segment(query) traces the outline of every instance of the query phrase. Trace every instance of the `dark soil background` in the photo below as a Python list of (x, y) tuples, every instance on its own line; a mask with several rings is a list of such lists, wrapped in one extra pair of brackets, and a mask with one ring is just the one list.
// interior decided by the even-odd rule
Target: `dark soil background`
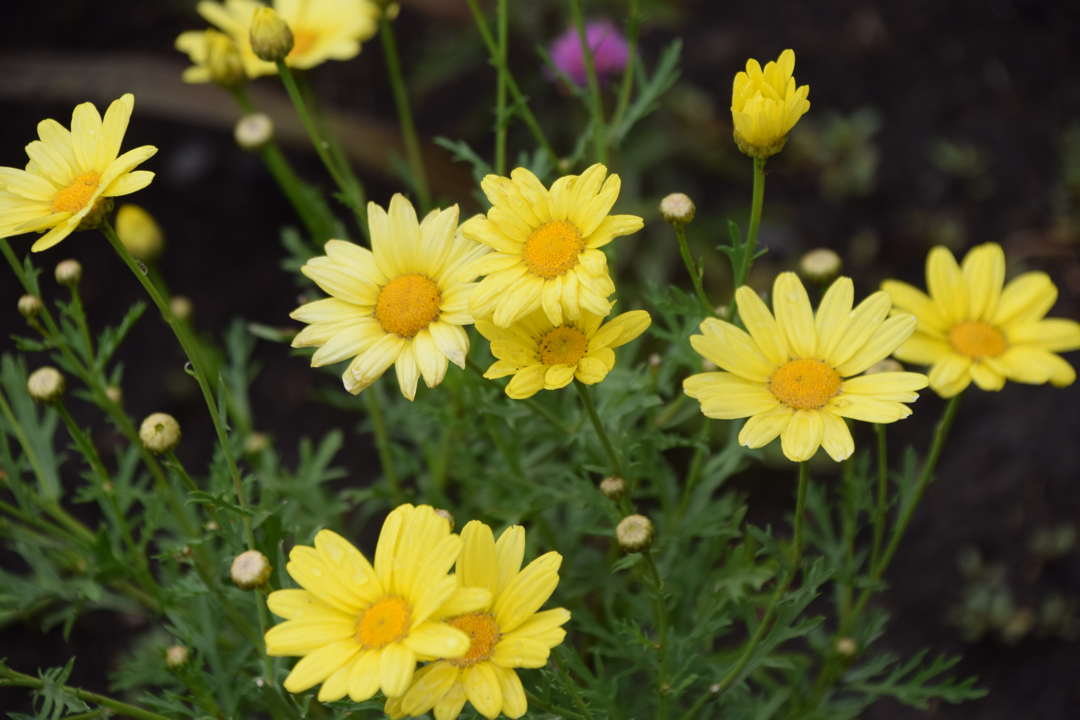
[[(984, 241), (1001, 242), (1010, 258), (1010, 273), (1039, 268), (1050, 273), (1061, 291), (1053, 316), (1080, 318), (1080, 266), (1072, 223), (1064, 135), (1080, 114), (1080, 4), (1045, 0), (766, 1), (741, 4), (686, 0), (648, 4), (641, 51), (650, 64), (673, 37), (684, 38), (683, 75), (666, 108), (643, 129), (659, 146), (664, 168), (642, 173), (624, 192), (650, 223), (619, 260), (628, 283), (651, 278), (683, 283), (673, 238), (652, 209), (666, 192), (687, 191), (697, 202), (700, 218), (688, 229), (721, 298), (725, 278), (713, 250), (726, 215), (743, 221), (750, 196), (750, 165), (730, 142), (729, 84), (748, 56), (768, 60), (789, 46), (797, 51), (796, 79), (811, 86), (808, 129), (835, 111), (847, 116), (861, 108), (877, 108), (883, 124), (869, 142), (880, 155), (875, 183), (840, 200), (823, 198), (819, 181), (832, 161), (799, 162), (795, 149), (771, 162), (762, 239), (773, 250), (757, 269), (764, 279), (814, 246), (837, 249), (864, 296), (887, 274), (923, 285), (923, 260), (930, 245), (946, 240), (959, 252)], [(1075, 719), (1080, 705), (1080, 643), (1045, 619), (1044, 602), (1060, 600), (1075, 616), (1080, 600), (1080, 544), (1051, 556), (1031, 549), (1039, 534), (1080, 520), (1080, 389), (1008, 385), (1001, 393), (968, 392), (938, 471), (887, 577), (892, 586), (880, 601), (895, 616), (883, 643), (905, 657), (921, 649), (964, 656), (956, 676), (979, 675), (990, 696), (961, 706), (932, 705), (925, 713), (883, 701), (867, 714), (873, 718)], [(192, 298), (197, 328), (219, 337), (235, 316), (273, 326), (287, 325), (299, 291), (281, 267), (280, 227), (297, 221), (258, 159), (235, 148), (229, 123), (175, 115), (141, 103), (135, 88), (136, 108), (123, 148), (153, 143), (161, 151), (144, 166), (158, 173), (154, 183), (131, 200), (149, 209), (165, 228), (169, 248), (159, 266), (172, 291)], [(75, 102), (92, 98), (101, 110), (124, 89), (86, 71), (28, 83), (9, 68), (69, 59), (74, 66), (103, 58), (175, 64), (174, 84), (185, 61), (171, 46), (179, 31), (204, 27), (191, 0), (52, 0), (6, 8), (0, 31), (0, 164), (21, 167), (38, 121), (51, 116), (67, 125)], [(421, 134), (464, 139), (489, 156), (494, 75), (484, 59), (463, 0), (406, 0), (396, 26)], [(370, 438), (352, 431), (356, 416), (310, 401), (312, 386), (328, 381), (277, 345), (259, 343), (257, 357), (264, 367), (252, 390), (257, 429), (275, 436), (286, 463), (294, 462), (297, 440), (341, 425), (351, 433), (336, 463), (350, 470), (350, 484), (366, 485), (377, 465)], [(136, 419), (157, 410), (175, 414), (185, 431), (181, 457), (197, 468), (213, 443), (213, 431), (170, 332), (148, 311), (123, 350), (126, 407)], [(111, 613), (84, 615), (66, 643), (58, 628), (44, 634), (31, 622), (0, 630), (0, 654), (19, 670), (61, 665), (73, 654), (79, 657), (71, 683), (102, 691), (138, 627)], [(512, 64), (559, 149), (570, 149), (569, 120), (581, 115), (575, 101), (543, 82), (532, 47), (555, 36), (566, 24), (563, 5), (539, 1), (515, 5)], [(115, 323), (142, 292), (97, 234), (86, 232), (39, 256), (46, 295), (62, 297), (51, 275), (56, 262), (74, 256), (86, 268), (81, 290), (94, 324)], [(377, 122), (396, 123), (378, 37), (353, 62), (325, 64), (313, 74), (313, 84), (330, 108)], [(996, 591), (1012, 597), (1016, 625), (967, 643), (950, 617), (966, 591), (957, 558), (971, 547), (1002, 576)], [(754, 518), (779, 516), (792, 504), (790, 474), (765, 470), (745, 482)], [(909, 441), (923, 449), (942, 403), (927, 390), (916, 409), (923, 422), (902, 424), (890, 435), (894, 449)], [(25, 328), (14, 307), (21, 292), (10, 272), (0, 270), (0, 350), (14, 351), (8, 336)], [(358, 165), (370, 197), (383, 204), (401, 187), (381, 165)], [(930, 149), (942, 140), (973, 150), (975, 159), (959, 167), (934, 159)], [(327, 182), (315, 157), (300, 148), (289, 153), (300, 174), (314, 182)], [(435, 194), (471, 209), (469, 188), (443, 182)], [(93, 425), (103, 445), (115, 441), (104, 422), (83, 405), (80, 421)], [(3, 690), (0, 709), (27, 709), (24, 691)], [(620, 5), (588, 2), (587, 13), (622, 19)], [(208, 87), (199, 100), (225, 108), (231, 102)], [(453, 176), (447, 154), (432, 148), (433, 160)], [(528, 138), (514, 128), (511, 147), (528, 147)], [(0, 554), (4, 567), (20, 568), (16, 555)], [(19, 253), (29, 250), (30, 237), (11, 241)], [(276, 91), (275, 79), (256, 83)]]

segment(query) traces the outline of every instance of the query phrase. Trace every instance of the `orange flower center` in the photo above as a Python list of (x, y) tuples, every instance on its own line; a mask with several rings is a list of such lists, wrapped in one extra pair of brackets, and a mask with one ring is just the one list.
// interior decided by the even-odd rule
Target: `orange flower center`
[(523, 252), (523, 260), (529, 270), (536, 275), (548, 279), (563, 275), (577, 265), (581, 253), (585, 246), (585, 242), (578, 229), (574, 224), (564, 220), (546, 222), (531, 233), (525, 244)]
[(295, 59), (309, 51), (315, 43), (318, 38), (318, 34), (311, 31), (292, 29), (294, 43), (293, 48), (288, 55), (288, 59)]
[(539, 356), (543, 363), (550, 366), (563, 364), (576, 365), (586, 353), (588, 348), (588, 340), (583, 332), (573, 326), (561, 326), (550, 331), (541, 338), (538, 349)]
[(999, 329), (982, 322), (975, 321), (958, 324), (948, 333), (948, 338), (953, 348), (960, 354), (977, 361), (987, 357), (992, 358), (999, 356), (1007, 349), (1008, 343), (1004, 334)]
[(74, 214), (80, 211), (89, 203), (100, 184), (100, 174), (95, 172), (87, 172), (77, 178), (69, 185), (55, 194), (51, 202), (51, 211), (55, 213), (68, 212)]
[(411, 623), (411, 609), (406, 600), (398, 596), (387, 596), (374, 603), (370, 608), (361, 614), (357, 624), (356, 638), (365, 649), (379, 649), (393, 642), (400, 642), (407, 636)]
[(396, 278), (383, 287), (378, 296), (374, 315), (385, 331), (406, 338), (412, 338), (437, 318), (439, 314), (441, 295), (438, 285), (427, 276), (419, 273), (409, 273)]
[(501, 638), (499, 627), (490, 613), (472, 613), (456, 617), (448, 621), (449, 625), (466, 633), (470, 639), (470, 647), (464, 656), (447, 660), (452, 664), (458, 667), (469, 667), (489, 659)]
[(807, 358), (792, 360), (779, 367), (773, 374), (769, 381), (769, 389), (773, 395), (787, 406), (800, 410), (818, 409), (822, 407), (839, 392), (842, 381), (838, 373), (827, 364), (819, 360)]

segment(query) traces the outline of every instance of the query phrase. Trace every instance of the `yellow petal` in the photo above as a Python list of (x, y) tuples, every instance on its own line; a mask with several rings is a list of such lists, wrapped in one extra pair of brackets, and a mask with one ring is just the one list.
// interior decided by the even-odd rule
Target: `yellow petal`
[(777, 366), (782, 365), (791, 358), (781, 337), (779, 328), (772, 314), (756, 292), (744, 285), (736, 290), (736, 300), (739, 313), (749, 333), (765, 356)]
[(412, 716), (417, 717), (429, 712), (444, 696), (458, 680), (461, 671), (449, 662), (436, 662), (416, 672), (413, 683), (403, 698), (401, 706), (403, 711)]
[(464, 671), (464, 687), (466, 695), (469, 701), (478, 712), (491, 720), (498, 716), (502, 708), (502, 679), (490, 662), (482, 662)]
[(888, 293), (878, 291), (865, 299), (850, 313), (850, 320), (837, 341), (834, 349), (822, 359), (836, 367), (842, 365), (855, 355), (880, 328), (888, 317), (891, 306), (891, 299)]
[(374, 568), (384, 590), (389, 594), (403, 594), (395, 582), (395, 560), (401, 535), (401, 531), (407, 519), (411, 517), (414, 509), (411, 505), (406, 504), (397, 507), (388, 515), (382, 526), (376, 549)]
[(969, 319), (970, 305), (967, 286), (964, 282), (963, 275), (952, 253), (944, 246), (936, 246), (930, 252), (927, 259), (926, 273), (928, 290), (946, 321), (953, 325)]
[(1052, 318), (1010, 328), (1008, 332), (1008, 339), (1010, 343), (1017, 345), (1030, 345), (1053, 352), (1065, 352), (1080, 349), (1080, 323), (1071, 320)]
[(571, 613), (562, 607), (536, 613), (512, 633), (513, 637), (527, 637), (538, 639), (559, 628), (571, 619)]
[(824, 424), (824, 430), (821, 445), (833, 460), (841, 462), (850, 457), (854, 451), (854, 442), (850, 432), (844, 420), (828, 411), (818, 413)]
[(515, 525), (509, 527), (501, 534), (496, 543), (496, 553), (498, 565), (498, 582), (495, 594), (494, 600), (498, 599), (511, 581), (516, 577), (520, 570), (523, 561), (525, 546), (525, 532), (523, 526)]
[(585, 357), (580, 360), (575, 373), (575, 377), (582, 382), (589, 385), (595, 384), (604, 380), (610, 369), (607, 363), (597, 357)]
[(931, 388), (941, 396), (947, 398), (954, 396), (966, 388), (971, 381), (970, 369), (972, 362), (970, 358), (955, 353), (944, 357), (932, 366), (928, 375)]
[(504, 638), (495, 646), (490, 661), (501, 667), (508, 668), (541, 668), (547, 663), (550, 653), (550, 649), (542, 643), (534, 639), (515, 634), (511, 637)]
[(845, 394), (856, 394), (870, 396), (890, 395), (889, 399), (898, 400), (898, 396), (902, 395), (907, 398), (904, 402), (913, 402), (918, 396), (915, 391), (928, 387), (929, 379), (924, 374), (905, 372), (885, 372), (851, 378), (844, 381), (841, 392)]
[(1005, 257), (1001, 246), (995, 243), (986, 243), (970, 250), (963, 260), (962, 269), (970, 300), (970, 319), (987, 321), (994, 315), (1002, 290), (1006, 267)]
[(706, 416), (717, 419), (737, 419), (770, 411), (779, 404), (779, 400), (760, 383), (755, 383), (728, 373), (707, 373), (709, 374), (692, 376), (683, 383), (687, 393), (701, 402), (703, 412)]
[(850, 278), (840, 276), (826, 291), (815, 317), (815, 327), (818, 337), (818, 344), (815, 358), (830, 358), (835, 351), (836, 346), (844, 336), (852, 320), (851, 313), (854, 296), (854, 286)]
[(506, 388), (506, 394), (513, 399), (524, 399), (532, 396), (544, 388), (544, 379), (547, 367), (543, 365), (535, 365), (523, 369), (515, 374)]
[(740, 432), (738, 440), (740, 444), (753, 449), (762, 447), (777, 438), (790, 422), (794, 413), (793, 409), (785, 405), (779, 404), (774, 409), (754, 416), (748, 419)]
[(271, 656), (290, 656), (305, 655), (327, 645), (354, 637), (356, 630), (356, 617), (339, 613), (332, 615), (328, 614), (287, 621), (270, 628), (267, 632), (265, 638), (267, 654)]
[(97, 167), (105, 168), (117, 158), (127, 128), (134, 104), (133, 94), (128, 93), (111, 103), (107, 110), (101, 126), (100, 133), (97, 143), (95, 163)]
[(394, 362), (396, 375), (401, 393), (410, 401), (414, 401), (417, 384), (420, 376), (420, 371), (416, 361), (415, 346), (414, 342), (406, 341)]
[(379, 689), (380, 681), (379, 670), (382, 652), (370, 650), (362, 652), (351, 668), (348, 683), (349, 698), (355, 702), (363, 702), (374, 696)]
[(98, 138), (101, 133), (101, 118), (93, 103), (86, 102), (77, 106), (73, 112), (71, 128), (74, 155), (79, 165), (82, 173), (92, 172), (103, 173), (106, 167), (97, 165), (98, 156), (97, 152)]
[(812, 307), (804, 287), (795, 273), (788, 272), (779, 274), (774, 284), (773, 304), (777, 323), (790, 356), (798, 358), (812, 358), (817, 349), (817, 338)]
[(308, 615), (318, 615), (340, 612), (320, 601), (305, 590), (299, 589), (286, 589), (271, 592), (267, 598), (268, 609), (274, 614), (284, 619), (299, 619)]
[(702, 336), (690, 336), (691, 344), (697, 352), (723, 369), (747, 379), (759, 382), (767, 382), (777, 367), (761, 352), (751, 337), (745, 332), (733, 325), (710, 317), (701, 323)]
[(823, 413), (816, 411), (801, 410), (794, 413), (786, 428), (781, 433), (782, 450), (788, 459), (797, 462), (809, 460), (817, 451), (821, 444), (824, 434), (824, 422), (822, 418)]
[(469, 650), (470, 641), (467, 634), (442, 622), (428, 622), (411, 629), (403, 643), (419, 656), (434, 658), (459, 658)]
[(468, 523), (461, 532), (462, 548), (457, 564), (456, 574), (461, 585), (485, 589), (494, 595), (498, 581), (498, 559), (496, 553), (494, 536), (490, 527), (479, 521), (474, 520)]
[(913, 334), (918, 324), (914, 315), (892, 316), (882, 324), (860, 349), (856, 351), (845, 363), (837, 367), (836, 371), (843, 377), (855, 375), (860, 373), (889, 356)]
[(493, 594), (486, 589), (473, 587), (463, 587), (459, 585), (445, 602), (433, 613), (432, 617), (441, 618), (490, 610), (493, 603)]
[(318, 701), (324, 703), (337, 701), (345, 697), (348, 691), (349, 679), (353, 666), (357, 663), (357, 658), (353, 658), (347, 662), (324, 681), (317, 695)]
[(380, 686), (384, 694), (388, 697), (403, 695), (407, 691), (412, 679), (416, 665), (416, 657), (412, 650), (400, 643), (392, 643), (382, 648), (379, 669)]
[(902, 345), (894, 352), (894, 356), (902, 362), (928, 366), (934, 364), (945, 357), (955, 354), (955, 351), (948, 342), (941, 340), (916, 332)]
[(291, 693), (297, 693), (302, 692), (322, 682), (353, 658), (361, 649), (360, 645), (354, 640), (347, 640), (325, 646), (303, 657), (294, 667), (284, 682), (284, 688)]
[(970, 370), (971, 378), (980, 389), (986, 391), (998, 391), (1003, 388), (1006, 380), (1005, 374), (998, 371), (995, 367), (988, 363), (976, 362), (971, 365)]
[(919, 332), (930, 332), (941, 335), (945, 333), (951, 323), (944, 317), (937, 304), (928, 296), (920, 290), (906, 283), (893, 280), (887, 280), (881, 284), (881, 290), (891, 295), (893, 306), (912, 313), (918, 318), (920, 325)]
[(504, 668), (497, 668), (502, 680), (501, 688), (503, 696), (502, 712), (509, 718), (515, 720), (527, 713), (527, 699), (521, 682), (514, 669)]
[(318, 553), (313, 547), (297, 545), (291, 550), (287, 571), (294, 580), (319, 600), (345, 613), (356, 615), (367, 605), (340, 583)]
[(1057, 300), (1057, 290), (1047, 274), (1042, 272), (1027, 272), (1009, 282), (1002, 291), (997, 310), (990, 324), (1000, 327), (1007, 327), (1012, 324), (1019, 325), (1040, 321)]
[(371, 565), (359, 550), (344, 538), (331, 530), (324, 529), (317, 534), (314, 541), (315, 547), (325, 566), (343, 588), (355, 595), (357, 599), (366, 604), (371, 604), (384, 595), (385, 591)]
[(1075, 374), (1068, 363), (1055, 354), (1043, 349), (1027, 346), (1013, 346), (995, 361), (1003, 370), (1008, 379), (1016, 382), (1028, 384), (1042, 384), (1055, 379), (1055, 386), (1068, 386), (1075, 380)]
[(545, 389), (554, 390), (566, 387), (573, 380), (576, 369), (576, 365), (559, 364), (561, 365), (548, 366), (544, 379)]

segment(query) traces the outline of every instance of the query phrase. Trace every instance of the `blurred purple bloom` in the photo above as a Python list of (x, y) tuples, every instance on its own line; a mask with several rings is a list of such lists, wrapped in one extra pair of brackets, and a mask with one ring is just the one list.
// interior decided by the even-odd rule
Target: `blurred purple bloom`
[[(599, 20), (586, 23), (586, 37), (593, 55), (598, 81), (605, 86), (608, 76), (623, 72), (629, 57), (629, 45), (612, 21)], [(584, 86), (588, 83), (580, 38), (576, 27), (571, 27), (552, 43), (549, 49), (551, 60), (557, 68), (580, 86)], [(549, 79), (554, 79), (549, 72)]]

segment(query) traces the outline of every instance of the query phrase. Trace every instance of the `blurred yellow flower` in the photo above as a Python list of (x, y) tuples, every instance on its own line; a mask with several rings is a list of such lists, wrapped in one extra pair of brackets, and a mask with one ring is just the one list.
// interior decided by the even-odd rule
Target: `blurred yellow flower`
[(182, 72), (182, 81), (195, 84), (213, 82), (225, 88), (235, 88), (241, 85), (246, 77), (246, 69), (239, 47), (234, 39), (228, 34), (210, 28), (202, 31), (187, 31), (178, 36), (175, 42), (176, 49), (186, 53), (193, 64)]
[(792, 75), (795, 63), (795, 53), (789, 49), (784, 51), (776, 62), (768, 62), (763, 72), (757, 60), (748, 59), (745, 72), (739, 72), (734, 79), (732, 95), (732, 112), (735, 140), (743, 152), (754, 157), (767, 157), (781, 150), (788, 133), (810, 106), (807, 100), (809, 85), (798, 87)]
[(164, 247), (164, 234), (152, 215), (141, 207), (133, 204), (125, 204), (120, 206), (115, 219), (115, 230), (118, 237), (133, 257), (144, 262), (152, 262), (160, 255)]
[(843, 418), (888, 424), (912, 414), (906, 405), (919, 397), (915, 391), (928, 386), (925, 375), (906, 372), (884, 372), (853, 378), (888, 356), (915, 331), (917, 320), (909, 314), (887, 318), (892, 302), (887, 292), (876, 292), (853, 309), (853, 281), (841, 276), (826, 293), (815, 316), (804, 287), (794, 272), (778, 275), (773, 288), (774, 316), (755, 292), (744, 285), (736, 293), (737, 308), (750, 334), (733, 325), (710, 317), (701, 324), (703, 334), (690, 337), (695, 350), (725, 371), (693, 375), (684, 381), (684, 391), (701, 402), (704, 415), (719, 419), (749, 418), (739, 435), (739, 443), (752, 448), (762, 447), (780, 435), (784, 454), (792, 461), (810, 460), (821, 445), (836, 462), (852, 455), (855, 445)]
[[(275, 0), (271, 5), (289, 26), (294, 40), (293, 48), (286, 59), (288, 66), (299, 69), (309, 69), (330, 60), (348, 60), (359, 54), (361, 44), (375, 35), (381, 13), (380, 5), (372, 0)], [(275, 64), (258, 59), (251, 47), (249, 30), (255, 11), (266, 5), (252, 0), (225, 0), (224, 4), (207, 0), (202, 0), (196, 7), (199, 14), (208, 21), (234, 38), (239, 47), (249, 77), (277, 74)]]
[(578, 319), (582, 310), (604, 317), (610, 313), (611, 304), (607, 299), (615, 290), (608, 273), (606, 256), (598, 249), (618, 236), (629, 235), (643, 228), (643, 220), (633, 215), (607, 215), (618, 198), (621, 184), (617, 174), (606, 178), (607, 168), (596, 163), (579, 176), (565, 176), (555, 181), (549, 192), (529, 170), (516, 168), (510, 178), (488, 175), (482, 182), (483, 191), (493, 206), (485, 216), (473, 217), (462, 226), (465, 237), (491, 247), (495, 252), (479, 260), (472, 268), (478, 275), (487, 275), (479, 284), (469, 306), (474, 317), (489, 319), (503, 329), (540, 308), (555, 326)]
[(1005, 257), (1001, 247), (992, 242), (971, 249), (959, 267), (952, 253), (944, 247), (934, 247), (927, 258), (926, 275), (930, 296), (903, 282), (888, 280), (881, 287), (893, 296), (896, 307), (915, 314), (918, 321), (917, 332), (894, 353), (903, 362), (930, 366), (930, 387), (943, 397), (953, 397), (965, 389), (973, 380), (982, 390), (998, 391), (1006, 381), (1067, 387), (1077, 379), (1074, 368), (1056, 353), (1080, 349), (1080, 324), (1069, 319), (1043, 319), (1057, 299), (1057, 289), (1044, 272), (1026, 272), (1004, 285)]
[(402, 505), (390, 513), (384, 522), (376, 551), (374, 568), (351, 543), (329, 530), (319, 531), (313, 547), (298, 545), (291, 550), (287, 572), (304, 588), (275, 591), (266, 600), (270, 611), (286, 620), (266, 632), (266, 653), (271, 656), (302, 656), (284, 682), (285, 689), (296, 694), (322, 683), (318, 696), (320, 702), (336, 701), (347, 695), (356, 703), (367, 700), (380, 690), (388, 696), (402, 696), (410, 686), (418, 657), (462, 657), (470, 647), (467, 633), (441, 621), (444, 617), (476, 612), (490, 605), (491, 595), (487, 589), (461, 587), (453, 575), (447, 574), (459, 557), (462, 539), (451, 533), (449, 523), (429, 506)]
[(538, 612), (554, 591), (559, 581), (558, 572), (562, 559), (557, 552), (549, 552), (520, 570), (525, 548), (525, 530), (517, 525), (504, 530), (497, 543), (489, 526), (473, 520), (461, 531), (462, 551), (457, 563), (456, 577), (460, 588), (481, 588), (490, 594), (491, 602), (476, 611), (447, 619), (446, 623), (467, 633), (471, 639), (468, 651), (459, 658), (420, 658), (434, 661), (416, 673), (412, 685), (404, 695), (387, 701), (385, 711), (394, 720), (407, 716), (419, 716), (433, 710), (437, 720), (455, 720), (468, 700), (481, 715), (493, 720), (501, 713), (510, 718), (520, 718), (528, 709), (524, 690), (515, 668), (542, 668), (547, 662), (551, 650), (562, 642), (566, 634), (562, 627), (570, 618), (569, 611), (559, 608)]
[(470, 342), (462, 326), (473, 323), (467, 305), (476, 285), (467, 267), (489, 249), (465, 239), (457, 229), (458, 207), (432, 211), (420, 224), (411, 203), (398, 193), (392, 199), (388, 213), (373, 202), (368, 208), (373, 251), (348, 242), (332, 240), (325, 245), (327, 255), (310, 259), (301, 271), (332, 297), (302, 305), (290, 317), (309, 324), (293, 341), (293, 347), (320, 347), (311, 360), (314, 368), (354, 358), (343, 374), (345, 389), (356, 395), (377, 380), (391, 365), (395, 365), (401, 392), (412, 401), (420, 375), (429, 388), (441, 383), (451, 360), (463, 369)]
[(154, 146), (143, 146), (118, 155), (134, 104), (133, 95), (127, 93), (110, 105), (103, 121), (93, 103), (82, 103), (74, 109), (70, 131), (51, 118), (38, 124), (39, 139), (25, 147), (30, 160), (25, 170), (0, 166), (0, 237), (8, 237), (34, 231), (46, 233), (34, 243), (31, 250), (38, 252), (54, 246), (74, 231), (96, 228), (113, 209), (113, 197), (125, 195), (147, 187), (155, 173), (133, 169), (158, 152)]
[(489, 379), (515, 375), (506, 388), (506, 394), (514, 400), (530, 397), (542, 389), (554, 390), (567, 386), (575, 377), (585, 384), (594, 384), (602, 381), (614, 366), (615, 356), (613, 349), (634, 340), (650, 326), (651, 319), (648, 313), (640, 310), (624, 313), (602, 326), (603, 317), (582, 309), (577, 319), (555, 326), (543, 311), (536, 311), (508, 328), (500, 328), (490, 321), (478, 320), (476, 326), (480, 333), (491, 342), (491, 350), (497, 360), (484, 375)]

